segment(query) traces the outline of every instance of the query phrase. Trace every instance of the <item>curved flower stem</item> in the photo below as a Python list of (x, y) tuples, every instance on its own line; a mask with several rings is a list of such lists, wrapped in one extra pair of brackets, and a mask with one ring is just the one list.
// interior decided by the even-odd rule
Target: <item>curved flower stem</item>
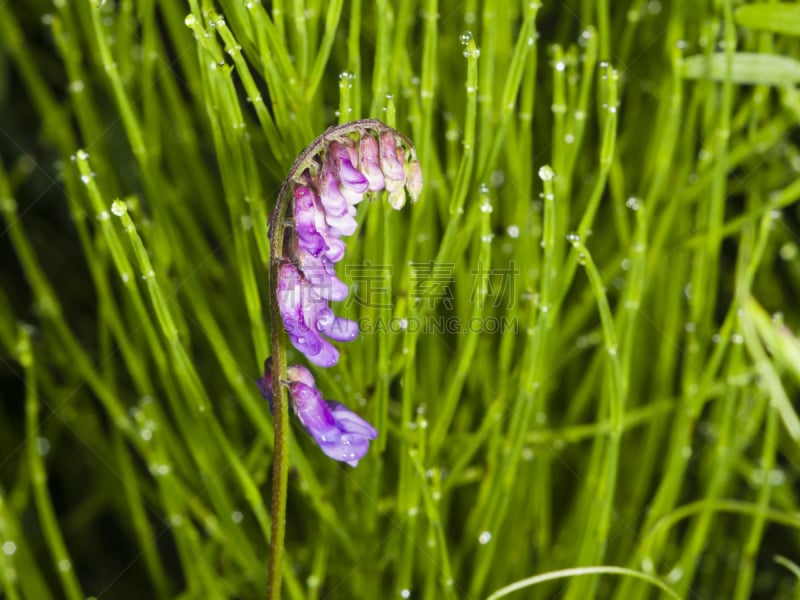
[(291, 197), (297, 177), (311, 166), (316, 157), (333, 141), (341, 140), (354, 133), (363, 135), (369, 131), (380, 133), (390, 131), (404, 141), (413, 154), (413, 145), (409, 139), (380, 121), (373, 119), (364, 119), (329, 128), (300, 153), (289, 172), (280, 190), (275, 207), (270, 216), (270, 301), (273, 410), (274, 420), (274, 448), (271, 511), (272, 520), (271, 527), (270, 551), (268, 563), (268, 600), (280, 600), (285, 534), (287, 486), (288, 476), (288, 450), (289, 408), (286, 388), (287, 374), (286, 353), (282, 331), (282, 321), (277, 291), (280, 267), (286, 258), (284, 254), (284, 241), (287, 226), (292, 226), (291, 219), (287, 219), (288, 204), (287, 197)]

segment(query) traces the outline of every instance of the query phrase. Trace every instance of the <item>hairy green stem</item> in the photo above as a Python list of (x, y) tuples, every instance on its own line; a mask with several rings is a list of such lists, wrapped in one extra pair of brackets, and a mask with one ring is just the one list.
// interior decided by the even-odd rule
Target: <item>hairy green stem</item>
[(286, 380), (286, 362), (285, 349), (280, 329), (281, 319), (277, 291), (278, 276), (282, 257), (286, 211), (285, 192), (289, 187), (284, 183), (276, 205), (271, 226), (270, 257), (270, 285), (271, 289), (270, 304), (271, 327), (272, 379), (274, 427), (274, 447), (271, 516), (271, 534), (268, 567), (268, 587), (267, 598), (271, 600), (279, 600), (280, 595), (284, 548), (286, 503), (288, 472), (288, 400), (282, 381)]

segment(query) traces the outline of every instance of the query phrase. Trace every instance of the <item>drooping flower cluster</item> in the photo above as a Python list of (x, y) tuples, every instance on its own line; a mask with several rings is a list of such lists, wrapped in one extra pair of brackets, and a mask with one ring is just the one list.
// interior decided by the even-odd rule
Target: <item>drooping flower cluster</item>
[[(335, 276), (335, 263), (344, 257), (345, 245), (341, 238), (353, 234), (357, 228), (356, 207), (362, 200), (384, 190), (393, 209), (403, 208), (407, 198), (417, 202), (422, 186), (422, 173), (411, 142), (396, 131), (375, 120), (363, 120), (331, 129), (301, 154), (284, 186), (270, 221), (271, 232), (276, 227), (285, 227), (282, 247), (273, 239), (272, 251), (277, 254), (277, 281), (273, 282), (278, 311), (292, 345), (317, 366), (330, 367), (338, 362), (339, 352), (330, 341), (351, 341), (358, 335), (357, 323), (333, 314), (329, 302), (345, 300), (349, 287)], [(289, 394), (296, 415), (305, 429), (329, 457), (356, 466), (367, 451), (370, 440), (375, 439), (377, 432), (370, 424), (341, 404), (323, 399), (310, 372), (304, 367), (292, 364), (287, 370)], [(264, 376), (259, 381), (262, 394), (273, 406), (271, 359), (266, 359)], [(290, 200), (291, 208), (281, 205)]]
[[(305, 430), (310, 434), (326, 455), (355, 467), (368, 450), (369, 442), (377, 437), (377, 431), (366, 421), (342, 404), (331, 400), (323, 400), (322, 394), (316, 387), (314, 378), (304, 366), (292, 365), (287, 368), (289, 393), (296, 416)], [(271, 365), (271, 358), (265, 361), (263, 377), (258, 382), (262, 395), (272, 404), (273, 399)]]
[(322, 367), (330, 367), (338, 362), (339, 352), (328, 340), (351, 341), (358, 335), (358, 328), (355, 322), (335, 316), (328, 301), (341, 301), (347, 297), (348, 287), (335, 276), (334, 265), (344, 256), (345, 244), (340, 238), (354, 234), (356, 227), (356, 207), (368, 194), (386, 190), (392, 207), (399, 210), (405, 203), (406, 195), (416, 202), (421, 190), (422, 180), (420, 168), (410, 144), (390, 131), (383, 131), (378, 140), (368, 131), (356, 142), (346, 137), (329, 143), (326, 152), (296, 177), (292, 198), (293, 232), (285, 242), (286, 258), (280, 267), (277, 289), (279, 305), (284, 326), (293, 345), (313, 363)]

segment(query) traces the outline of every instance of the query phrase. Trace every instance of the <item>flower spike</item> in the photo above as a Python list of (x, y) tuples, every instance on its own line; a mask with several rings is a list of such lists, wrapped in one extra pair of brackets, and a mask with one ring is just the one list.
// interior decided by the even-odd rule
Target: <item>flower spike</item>
[(299, 157), (284, 185), (270, 220), (273, 227), (282, 202), (292, 200), (293, 228), (287, 228), (280, 254), (273, 257), (279, 264), (276, 288), (282, 321), (293, 345), (317, 366), (328, 367), (335, 365), (340, 355), (328, 340), (345, 341), (354, 339), (358, 332), (354, 322), (331, 316), (329, 301), (343, 300), (348, 294), (347, 286), (336, 278), (333, 265), (344, 256), (345, 244), (340, 238), (354, 234), (357, 227), (356, 207), (366, 196), (385, 190), (390, 204), (395, 209), (402, 208), (408, 196), (415, 203), (422, 189), (421, 169), (411, 142), (393, 129), (376, 120), (363, 120), (330, 129)]

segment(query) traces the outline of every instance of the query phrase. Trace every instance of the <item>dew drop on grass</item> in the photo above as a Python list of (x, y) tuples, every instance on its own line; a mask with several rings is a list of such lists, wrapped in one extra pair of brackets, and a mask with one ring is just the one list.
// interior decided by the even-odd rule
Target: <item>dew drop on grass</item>
[(573, 232), (566, 235), (566, 239), (572, 244), (575, 245), (581, 242), (581, 236), (578, 234)]
[(507, 227), (507, 232), (508, 236), (514, 239), (518, 238), (520, 234), (520, 230), (518, 226), (512, 224)]
[(3, 553), (7, 556), (12, 556), (16, 552), (17, 548), (16, 544), (12, 541), (6, 541), (2, 546)]
[(468, 30), (464, 32), (459, 36), (459, 39), (462, 45), (466, 45), (470, 43), (473, 39), (473, 33)]
[(111, 212), (116, 216), (120, 217), (127, 213), (127, 206), (123, 201), (119, 200), (115, 200), (112, 204), (111, 208)]
[(48, 439), (43, 437), (38, 437), (36, 443), (37, 453), (41, 456), (47, 455), (51, 447)]
[(544, 165), (539, 169), (538, 174), (539, 178), (543, 181), (551, 181), (555, 178), (556, 174), (554, 170), (548, 165)]
[(184, 22), (186, 26), (191, 28), (195, 25), (197, 20), (194, 14), (190, 13), (185, 18)]
[(683, 570), (680, 566), (676, 566), (667, 574), (666, 578), (669, 582), (674, 583), (682, 579), (683, 575)]
[(786, 481), (786, 475), (784, 471), (780, 469), (774, 469), (769, 472), (768, 481), (771, 486), (779, 486), (783, 485)]
[(66, 559), (63, 559), (59, 561), (57, 565), (58, 569), (62, 572), (66, 572), (70, 570), (71, 570), (72, 566), (70, 561)]
[(481, 545), (485, 545), (489, 543), (491, 541), (492, 537), (492, 533), (488, 531), (484, 531), (479, 534), (478, 540)]
[(411, 597), (411, 591), (408, 589), (404, 589), (400, 591), (400, 595), (402, 599), (407, 599)]
[(234, 523), (238, 524), (242, 522), (244, 517), (242, 512), (237, 510), (232, 512), (231, 518)]

